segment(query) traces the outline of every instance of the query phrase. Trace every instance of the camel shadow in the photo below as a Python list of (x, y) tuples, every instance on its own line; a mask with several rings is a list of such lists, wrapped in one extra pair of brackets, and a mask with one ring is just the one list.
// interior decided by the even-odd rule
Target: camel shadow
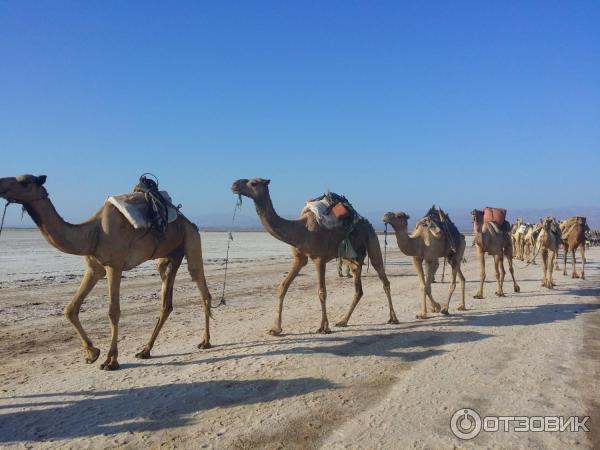
[[(403, 362), (412, 362), (443, 354), (447, 350), (431, 348), (448, 344), (472, 342), (493, 336), (473, 331), (439, 331), (403, 330), (398, 332), (360, 335), (315, 337), (283, 339), (279, 342), (267, 341), (260, 341), (253, 343), (247, 343), (234, 349), (236, 353), (190, 361), (170, 361), (166, 362), (150, 360), (137, 363), (126, 363), (121, 365), (122, 369), (134, 368), (147, 365), (160, 366), (184, 366), (202, 364), (213, 364), (248, 358), (259, 358), (286, 355), (305, 355), (328, 354), (341, 357), (351, 357), (372, 356), (396, 358)], [(253, 348), (260, 348), (266, 346), (277, 346), (275, 349), (254, 353), (248, 351)]]
[[(263, 379), (242, 381), (228, 380), (197, 382), (116, 390), (53, 393), (11, 397), (11, 401), (17, 398), (32, 398), (36, 401), (17, 405), (0, 405), (0, 411), (28, 407), (27, 411), (0, 413), (0, 443), (12, 443), (23, 441), (42, 441), (127, 432), (154, 431), (186, 425), (195, 413), (216, 408), (258, 403), (304, 395), (316, 391), (336, 388), (335, 384), (320, 378), (299, 378), (288, 380), (277, 380)], [(44, 398), (67, 398), (45, 402)]]
[[(539, 305), (530, 307), (514, 307), (510, 309), (494, 310), (483, 312), (472, 312), (449, 316), (446, 320), (437, 322), (440, 325), (459, 326), (463, 325), (467, 326), (484, 327), (497, 327), (521, 325), (537, 325), (557, 322), (574, 319), (580, 314), (585, 314), (600, 310), (600, 304), (580, 303), (555, 303)], [(584, 295), (594, 295), (588, 293), (586, 288)], [(593, 289), (594, 292), (598, 295), (598, 289)], [(549, 295), (558, 295), (556, 294), (546, 294)]]

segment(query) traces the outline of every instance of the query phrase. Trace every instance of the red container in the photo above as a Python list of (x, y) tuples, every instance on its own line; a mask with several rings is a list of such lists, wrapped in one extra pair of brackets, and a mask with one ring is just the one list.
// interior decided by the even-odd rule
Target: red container
[(331, 210), (332, 214), (338, 219), (343, 219), (348, 216), (349, 212), (347, 208), (341, 203), (336, 203)]
[(501, 226), (505, 221), (506, 215), (506, 209), (499, 208), (495, 208), (485, 207), (484, 210), (484, 224), (486, 223), (493, 222)]

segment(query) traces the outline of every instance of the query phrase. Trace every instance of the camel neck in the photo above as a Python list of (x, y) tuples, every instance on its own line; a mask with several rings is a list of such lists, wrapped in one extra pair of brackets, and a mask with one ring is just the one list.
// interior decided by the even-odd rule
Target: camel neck
[(42, 233), (45, 239), (53, 246), (59, 250), (66, 253), (78, 255), (90, 255), (95, 248), (97, 240), (97, 223), (94, 221), (89, 221), (79, 225), (75, 225), (65, 222), (57, 212), (49, 198), (46, 198), (26, 203), (23, 206)]
[(414, 240), (409, 235), (406, 227), (398, 228), (392, 225), (394, 229), (398, 246), (401, 251), (408, 256), (416, 256), (417, 253), (414, 247)]
[(255, 205), (257, 213), (265, 229), (274, 237), (290, 245), (297, 247), (300, 243), (302, 234), (306, 229), (300, 220), (290, 220), (284, 219), (277, 214), (273, 206), (270, 196), (267, 191), (267, 195), (255, 200)]

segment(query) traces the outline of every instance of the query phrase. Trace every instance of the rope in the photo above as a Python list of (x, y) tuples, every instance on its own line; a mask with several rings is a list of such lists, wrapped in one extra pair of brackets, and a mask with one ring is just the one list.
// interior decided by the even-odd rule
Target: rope
[(12, 202), (9, 200), (8, 199), (5, 205), (2, 217), (0, 224), (0, 237), (3, 229), (3, 228), (5, 217), (8, 206), (12, 203)]
[(386, 266), (387, 252), (387, 243), (388, 225), (389, 224), (385, 223), (384, 236), (384, 270)]
[[(230, 245), (231, 241), (233, 241), (233, 236), (231, 230), (228, 234), (226, 255), (225, 262), (224, 278), (223, 282), (221, 299), (219, 303), (216, 307), (226, 304), (225, 297), (225, 293), (227, 277), (228, 266)], [(234, 208), (231, 225), (233, 227), (236, 215), (238, 210), (241, 210), (242, 202), (242, 196), (238, 194), (238, 199)]]

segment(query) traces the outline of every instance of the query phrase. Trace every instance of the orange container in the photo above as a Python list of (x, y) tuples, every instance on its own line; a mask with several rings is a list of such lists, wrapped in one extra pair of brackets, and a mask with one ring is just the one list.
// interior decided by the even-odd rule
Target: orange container
[(505, 221), (506, 215), (506, 209), (499, 208), (495, 208), (486, 207), (484, 210), (484, 223), (493, 222), (501, 226)]
[(347, 208), (341, 203), (336, 203), (331, 210), (332, 214), (338, 219), (343, 219), (348, 216), (349, 212)]

